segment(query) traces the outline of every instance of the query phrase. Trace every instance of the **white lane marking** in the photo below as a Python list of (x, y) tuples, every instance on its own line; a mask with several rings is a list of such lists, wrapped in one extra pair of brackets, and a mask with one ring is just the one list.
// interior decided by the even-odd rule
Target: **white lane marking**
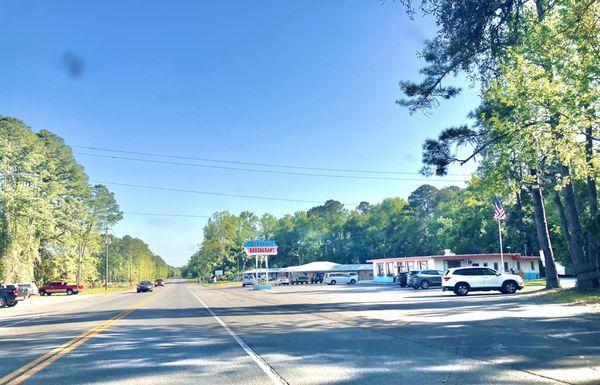
[(289, 385), (265, 360), (256, 353), (223, 321), (211, 310), (205, 302), (201, 299), (186, 285), (186, 288), (203, 306), (235, 340), (242, 348), (255, 362), (272, 381), (274, 384), (281, 385)]

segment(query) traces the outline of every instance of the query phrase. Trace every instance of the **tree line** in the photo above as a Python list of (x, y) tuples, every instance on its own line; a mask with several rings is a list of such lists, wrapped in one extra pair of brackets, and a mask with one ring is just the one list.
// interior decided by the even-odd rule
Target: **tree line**
[(106, 251), (109, 256), (109, 280), (122, 282), (140, 278), (151, 279), (159, 276), (164, 277), (175, 272), (141, 240), (127, 236), (120, 238), (106, 233), (106, 229), (111, 227), (121, 220), (123, 215), (113, 193), (104, 185), (90, 185), (83, 167), (76, 162), (71, 149), (58, 135), (46, 130), (35, 132), (18, 119), (0, 116), (0, 282), (34, 282), (41, 283), (51, 280), (62, 279), (94, 286), (101, 284), (106, 272), (105, 263)]
[[(274, 239), (279, 246), (278, 255), (270, 259), (270, 265), (281, 267), (325, 260), (340, 263), (362, 263), (375, 258), (442, 254), (446, 248), (458, 253), (499, 253), (498, 224), (493, 218), (494, 210), (492, 199), (496, 193), (503, 199), (508, 217), (503, 227), (504, 252), (517, 252), (529, 255), (539, 255), (535, 229), (533, 200), (527, 195), (517, 200), (507, 187), (499, 190), (474, 176), (466, 189), (452, 186), (439, 189), (427, 184), (420, 186), (405, 199), (399, 198), (388, 198), (377, 204), (362, 202), (355, 208), (347, 208), (337, 200), (329, 200), (322, 205), (277, 218), (269, 213), (259, 216), (247, 211), (235, 215), (225, 211), (214, 213), (203, 230), (203, 240), (198, 251), (192, 257), (182, 271), (185, 276), (196, 277), (198, 271), (201, 277), (211, 276), (215, 269), (224, 270), (233, 275), (253, 267), (254, 259), (246, 257), (242, 246), (245, 241), (255, 239)], [(560, 229), (558, 211), (552, 200), (547, 199), (548, 217), (557, 258), (567, 263), (570, 257)]]

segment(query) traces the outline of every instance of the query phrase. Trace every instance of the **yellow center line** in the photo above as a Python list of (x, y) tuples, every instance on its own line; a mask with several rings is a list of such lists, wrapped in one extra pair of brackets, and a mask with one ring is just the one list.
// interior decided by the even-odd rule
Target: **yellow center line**
[(141, 301), (110, 319), (101, 324), (86, 331), (69, 341), (53, 349), (20, 368), (8, 374), (0, 379), (0, 385), (17, 385), (31, 377), (63, 356), (69, 353), (84, 343), (95, 335), (104, 331), (117, 321), (156, 298), (158, 293)]

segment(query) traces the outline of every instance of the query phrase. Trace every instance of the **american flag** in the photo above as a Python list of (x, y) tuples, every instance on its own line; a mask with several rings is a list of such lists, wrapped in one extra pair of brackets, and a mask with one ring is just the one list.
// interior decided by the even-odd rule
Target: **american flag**
[(494, 198), (494, 219), (498, 221), (501, 221), (506, 219), (506, 214), (504, 209), (501, 203), (498, 198)]

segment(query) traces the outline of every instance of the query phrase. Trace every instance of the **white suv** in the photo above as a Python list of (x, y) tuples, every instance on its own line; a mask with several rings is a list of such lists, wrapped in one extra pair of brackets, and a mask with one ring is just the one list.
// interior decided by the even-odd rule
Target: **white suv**
[(349, 273), (327, 273), (324, 278), (323, 283), (330, 285), (336, 285), (337, 283), (350, 284), (355, 284), (357, 281), (357, 276), (350, 275)]
[(524, 287), (524, 281), (519, 275), (511, 274), (504, 274), (490, 268), (484, 267), (462, 267), (460, 268), (454, 268), (447, 270), (442, 278), (442, 287), (443, 291), (450, 290), (456, 294), (462, 296), (467, 295), (469, 291), (484, 291), (497, 290), (503, 293), (510, 294), (514, 293)]

